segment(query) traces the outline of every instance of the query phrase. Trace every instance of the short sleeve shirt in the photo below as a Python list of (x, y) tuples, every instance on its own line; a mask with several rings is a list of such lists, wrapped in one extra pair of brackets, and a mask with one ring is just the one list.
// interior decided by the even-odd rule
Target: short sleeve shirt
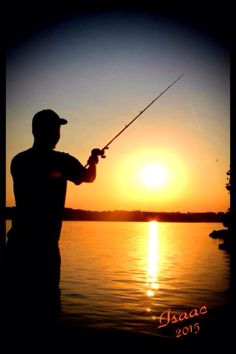
[(39, 215), (42, 217), (47, 217), (51, 220), (60, 218), (64, 208), (67, 180), (79, 185), (83, 181), (83, 177), (86, 170), (76, 158), (66, 153), (50, 150), (40, 150), (33, 147), (32, 148), (20, 153), (13, 158), (11, 165), (11, 172), (13, 177), (16, 206), (21, 210), (26, 210), (35, 217)]

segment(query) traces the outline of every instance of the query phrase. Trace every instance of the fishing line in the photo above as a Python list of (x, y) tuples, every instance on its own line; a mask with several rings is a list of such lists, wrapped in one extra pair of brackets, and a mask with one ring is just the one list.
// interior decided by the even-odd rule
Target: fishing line
[[(148, 109), (151, 105), (155, 102), (168, 90), (178, 81), (185, 75), (183, 74), (182, 74), (175, 80), (163, 91), (153, 100), (142, 110), (122, 129), (101, 149), (93, 149), (92, 151), (92, 155), (100, 156), (103, 158), (105, 158), (105, 150), (108, 149), (111, 144), (132, 124)], [(88, 163), (87, 163), (85, 167), (89, 166), (88, 165)]]

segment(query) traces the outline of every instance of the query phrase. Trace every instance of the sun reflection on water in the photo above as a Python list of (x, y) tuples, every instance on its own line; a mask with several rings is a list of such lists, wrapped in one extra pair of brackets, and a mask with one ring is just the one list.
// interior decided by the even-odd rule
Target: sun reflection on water
[(158, 223), (155, 221), (151, 221), (149, 224), (149, 230), (148, 251), (148, 255), (147, 264), (148, 262), (147, 271), (147, 280), (146, 287), (147, 285), (146, 295), (149, 297), (153, 297), (155, 294), (155, 290), (157, 290), (159, 286), (158, 283), (158, 263), (159, 259), (158, 254)]
[(149, 224), (149, 231), (148, 252), (148, 258), (147, 279), (147, 285), (149, 289), (147, 291), (147, 296), (153, 296), (154, 294), (153, 288), (154, 289), (158, 289), (158, 263), (159, 259), (158, 254), (158, 223), (155, 221), (151, 221)]
[[(146, 296), (151, 300), (155, 295), (155, 291), (158, 290), (159, 286), (158, 281), (158, 270), (159, 272), (158, 265), (159, 261), (158, 246), (158, 225), (157, 221), (151, 221), (149, 224), (149, 233), (148, 246), (147, 265), (147, 269)], [(147, 308), (146, 307), (146, 312), (150, 314), (152, 313), (151, 302)], [(152, 316), (152, 319), (155, 320), (155, 316)]]

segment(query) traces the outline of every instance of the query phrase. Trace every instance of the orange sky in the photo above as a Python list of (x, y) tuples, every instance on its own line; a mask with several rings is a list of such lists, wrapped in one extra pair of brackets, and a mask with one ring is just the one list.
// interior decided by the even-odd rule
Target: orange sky
[[(229, 195), (225, 188), (226, 173), (229, 168), (230, 153), (229, 146), (229, 55), (227, 50), (209, 36), (201, 36), (193, 29), (174, 25), (142, 16), (138, 17), (114, 15), (111, 17), (88, 18), (81, 22), (65, 22), (52, 28), (48, 28), (22, 43), (21, 47), (9, 54), (7, 61), (7, 206), (14, 205), (11, 176), (9, 172), (10, 162), (14, 155), (32, 146), (31, 123), (32, 117), (39, 109), (50, 108), (68, 119), (69, 124), (62, 128), (61, 140), (58, 144), (57, 150), (67, 152), (76, 157), (85, 165), (92, 147), (102, 147), (152, 100), (183, 72), (185, 75), (111, 145), (106, 158), (99, 163), (96, 181), (92, 184), (83, 184), (78, 187), (68, 183), (66, 207), (96, 210), (134, 209), (160, 211), (226, 211), (229, 206)], [(146, 187), (141, 179), (140, 175), (147, 164), (158, 165), (165, 169), (166, 179), (161, 186)]]

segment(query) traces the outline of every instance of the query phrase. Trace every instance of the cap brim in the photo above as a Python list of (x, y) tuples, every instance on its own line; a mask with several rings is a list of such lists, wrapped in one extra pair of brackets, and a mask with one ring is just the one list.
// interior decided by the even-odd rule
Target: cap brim
[(68, 121), (66, 119), (62, 118), (60, 118), (60, 125), (64, 125), (68, 123)]

